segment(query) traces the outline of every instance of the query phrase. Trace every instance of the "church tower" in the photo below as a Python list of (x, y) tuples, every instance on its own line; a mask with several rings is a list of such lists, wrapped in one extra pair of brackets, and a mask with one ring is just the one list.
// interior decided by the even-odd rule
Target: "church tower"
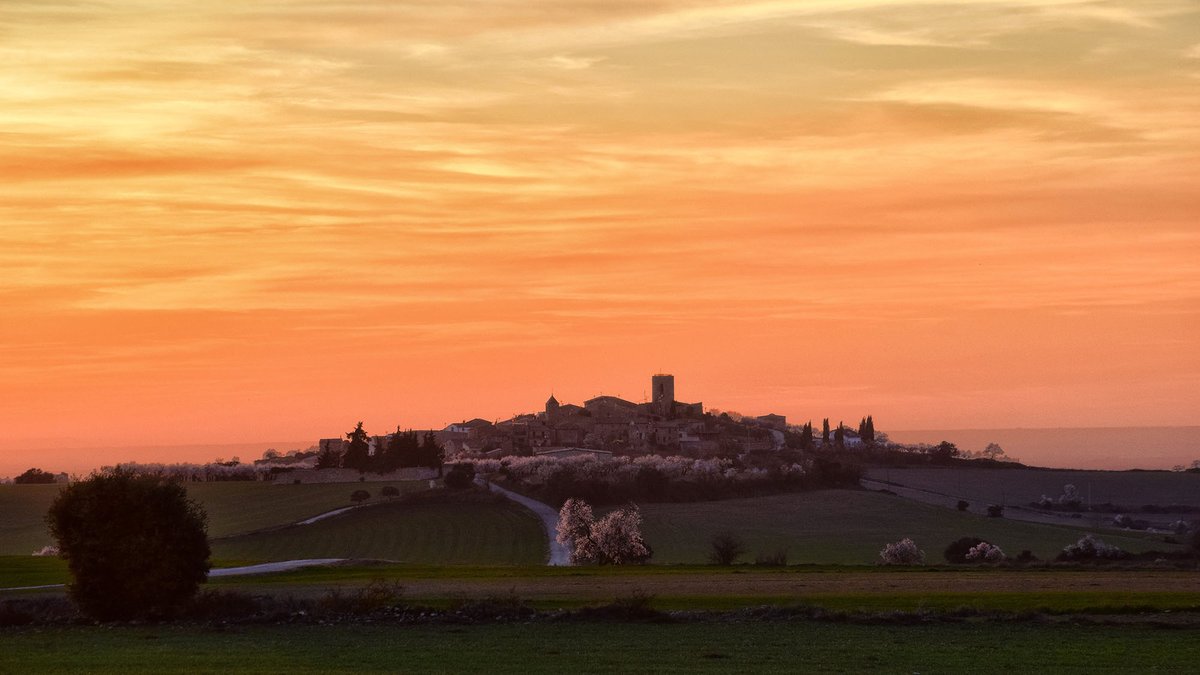
[(546, 419), (549, 421), (553, 420), (557, 415), (559, 407), (559, 403), (553, 395), (547, 400), (545, 407)]
[(675, 397), (674, 380), (673, 375), (667, 374), (656, 374), (652, 376), (652, 401), (657, 412), (665, 417), (673, 417)]

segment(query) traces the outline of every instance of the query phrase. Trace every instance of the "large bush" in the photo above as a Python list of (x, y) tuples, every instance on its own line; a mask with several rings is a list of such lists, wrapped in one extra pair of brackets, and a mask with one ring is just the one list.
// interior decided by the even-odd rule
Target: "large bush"
[(955, 564), (962, 564), (967, 562), (967, 555), (972, 548), (985, 541), (977, 537), (963, 537), (949, 544), (944, 551), (944, 557), (947, 562)]
[(1115, 546), (1109, 545), (1092, 535), (1087, 534), (1076, 542), (1065, 547), (1056, 559), (1063, 561), (1108, 560), (1121, 560), (1130, 558), (1132, 555)]
[(880, 559), (883, 564), (894, 565), (916, 565), (924, 563), (925, 553), (918, 548), (911, 538), (904, 538), (898, 542), (887, 544), (880, 552)]
[(110, 469), (64, 488), (52, 505), (46, 518), (72, 576), (68, 591), (84, 613), (102, 620), (137, 618), (167, 614), (189, 600), (208, 576), (210, 551), (206, 533), (206, 514), (179, 483), (149, 476), (138, 476), (127, 470)]

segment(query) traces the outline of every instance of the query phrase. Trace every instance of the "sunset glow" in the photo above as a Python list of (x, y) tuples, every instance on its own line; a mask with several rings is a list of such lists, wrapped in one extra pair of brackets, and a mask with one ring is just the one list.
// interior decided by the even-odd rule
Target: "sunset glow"
[(361, 419), (373, 433), (539, 409), (549, 394), (574, 403), (604, 392), (642, 401), (651, 372), (674, 372), (680, 399), (726, 410), (853, 422), (870, 412), (882, 429), (1194, 425), (1200, 399), (1200, 9), (1193, 0), (997, 0), (942, 3), (871, 0), (573, 2), (454, 0), (444, 2), (288, 0), (273, 3), (7, 0), (0, 7), (0, 263), (0, 476), (37, 464), (40, 448), (244, 442), (336, 436)]

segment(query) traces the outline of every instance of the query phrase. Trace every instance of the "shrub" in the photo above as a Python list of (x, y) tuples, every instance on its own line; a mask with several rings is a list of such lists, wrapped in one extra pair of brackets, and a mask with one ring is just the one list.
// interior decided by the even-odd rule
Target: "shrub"
[(963, 537), (948, 545), (943, 554), (946, 561), (953, 564), (962, 564), (967, 562), (967, 555), (972, 548), (984, 542), (984, 540), (977, 537)]
[(389, 485), (382, 488), (380, 492), (381, 496), (387, 498), (393, 498), (398, 497), (400, 493), (399, 489), (394, 486)]
[(444, 475), (443, 480), (445, 485), (449, 488), (457, 490), (467, 489), (471, 486), (473, 479), (473, 475), (467, 470), (459, 466), (455, 466)]
[(880, 557), (883, 564), (894, 565), (912, 565), (924, 563), (925, 555), (910, 538), (904, 538), (898, 542), (887, 544), (880, 552)]
[(1076, 542), (1065, 547), (1057, 559), (1063, 561), (1075, 561), (1103, 559), (1117, 560), (1130, 558), (1131, 555), (1117, 547), (1106, 544), (1101, 540), (1088, 533)]
[(956, 506), (958, 511), (963, 512), (967, 511), (970, 505), (968, 501), (964, 500), (958, 500)]
[(1020, 552), (1017, 556), (1015, 560), (1021, 563), (1028, 563), (1037, 561), (1038, 559), (1032, 552), (1031, 550), (1025, 549)]
[(987, 516), (994, 518), (999, 518), (1003, 517), (1004, 506), (992, 504), (987, 507)]
[(1194, 533), (1192, 537), (1191, 544), (1191, 548), (1195, 553), (1200, 554), (1200, 527), (1198, 527)]
[(85, 614), (103, 620), (132, 618), (170, 613), (187, 602), (207, 578), (210, 551), (206, 533), (206, 515), (201, 506), (188, 498), (185, 488), (175, 482), (148, 476), (137, 476), (127, 470), (109, 469), (67, 487), (55, 499), (46, 519), (71, 572), (70, 594)]
[(1190, 526), (1188, 522), (1181, 519), (1174, 522), (1170, 525), (1170, 530), (1174, 533), (1179, 535), (1186, 534), (1190, 530)]
[(351, 494), (350, 499), (353, 502), (357, 504), (370, 499), (370, 494), (367, 490), (359, 489), (361, 490), (356, 490)]
[(1000, 547), (991, 544), (987, 542), (982, 542), (971, 548), (965, 556), (967, 561), (974, 562), (987, 562), (989, 563), (1002, 562), (1006, 557)]
[(739, 557), (745, 553), (745, 548), (742, 540), (735, 534), (726, 532), (715, 535), (710, 542), (709, 560), (712, 564), (725, 566), (733, 564)]
[(404, 587), (397, 582), (380, 579), (374, 579), (367, 585), (345, 593), (340, 589), (331, 589), (317, 601), (316, 609), (322, 613), (338, 615), (368, 615), (399, 604), (403, 598)]

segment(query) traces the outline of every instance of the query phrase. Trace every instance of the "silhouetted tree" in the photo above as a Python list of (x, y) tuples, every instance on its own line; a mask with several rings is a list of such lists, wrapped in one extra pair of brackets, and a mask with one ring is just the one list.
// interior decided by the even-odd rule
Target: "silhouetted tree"
[(55, 482), (55, 478), (54, 473), (46, 472), (38, 468), (31, 468), (12, 480), (16, 484), (50, 484)]
[(363, 422), (359, 421), (354, 430), (346, 434), (349, 444), (342, 458), (342, 467), (364, 471), (369, 468), (370, 461), (368, 435), (363, 426)]
[(64, 488), (49, 508), (47, 522), (71, 573), (70, 594), (85, 614), (101, 620), (126, 619), (166, 614), (190, 599), (208, 576), (210, 551), (206, 531), (206, 514), (179, 483), (153, 476), (135, 475), (130, 469), (108, 469)]
[(983, 456), (988, 459), (997, 460), (1002, 456), (1006, 454), (1004, 450), (998, 443), (989, 443), (982, 452)]
[(420, 466), (438, 469), (438, 477), (441, 477), (444, 458), (444, 449), (437, 441), (433, 431), (427, 431), (423, 439), (419, 450)]
[(844, 449), (845, 443), (844, 424), (839, 421), (839, 424), (836, 429), (834, 439), (835, 446), (839, 449)]
[(947, 441), (942, 441), (940, 444), (929, 449), (928, 453), (934, 461), (947, 461), (959, 455), (959, 450), (956, 445)]
[(709, 560), (712, 564), (724, 566), (732, 565), (746, 550), (741, 538), (731, 532), (716, 534), (710, 542)]
[(319, 451), (315, 467), (319, 470), (339, 468), (342, 462), (341, 452), (340, 448), (335, 449), (333, 444), (326, 444)]
[(801, 449), (808, 450), (812, 449), (814, 440), (813, 435), (813, 430), (811, 420), (802, 427), (800, 443)]
[(822, 447), (828, 447), (830, 440), (830, 432), (829, 419), (825, 417), (823, 421), (822, 434)]
[(397, 426), (397, 432), (393, 434), (388, 446), (381, 471), (392, 471), (399, 468), (420, 466), (420, 442), (415, 431), (401, 431)]
[(875, 441), (875, 431), (872, 417), (869, 415), (862, 419), (859, 426), (858, 431), (859, 436), (863, 443), (868, 446), (873, 446)]

